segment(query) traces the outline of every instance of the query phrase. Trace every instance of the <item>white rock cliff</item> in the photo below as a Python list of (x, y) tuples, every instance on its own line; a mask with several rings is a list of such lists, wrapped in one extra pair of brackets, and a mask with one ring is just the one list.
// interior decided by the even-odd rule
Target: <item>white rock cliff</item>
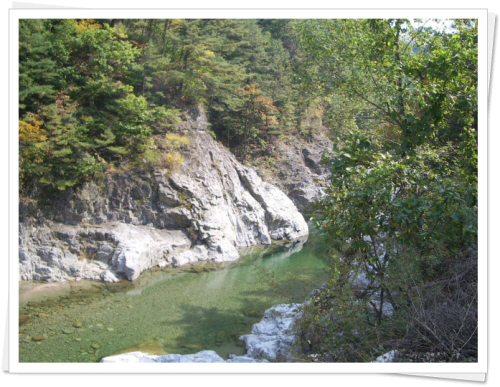
[(239, 258), (238, 248), (261, 244), (270, 244), (272, 240), (294, 239), (308, 235), (308, 226), (292, 201), (276, 187), (263, 181), (254, 170), (240, 164), (228, 150), (216, 142), (206, 130), (206, 118), (202, 109), (191, 109), (181, 129), (185, 130), (191, 145), (182, 151), (185, 160), (177, 174), (159, 168), (149, 172), (108, 175), (100, 182), (89, 182), (76, 193), (63, 195), (44, 209), (21, 205), (19, 245), (20, 279), (27, 280), (62, 281), (83, 278), (112, 282), (122, 278), (134, 280), (145, 270), (154, 266), (179, 266), (198, 261), (212, 260), (216, 262), (231, 261)]

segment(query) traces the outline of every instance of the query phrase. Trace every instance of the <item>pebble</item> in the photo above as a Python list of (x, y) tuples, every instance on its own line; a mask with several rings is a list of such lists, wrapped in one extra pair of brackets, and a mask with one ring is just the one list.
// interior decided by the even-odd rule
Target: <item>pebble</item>
[(107, 330), (109, 332), (113, 332), (114, 330), (114, 328), (110, 327), (108, 327)]
[(75, 341), (79, 342), (83, 339), (80, 338), (75, 338)]
[(78, 321), (74, 323), (73, 326), (73, 327), (78, 328), (80, 328), (84, 325), (79, 321)]
[(61, 331), (65, 334), (71, 334), (74, 332), (70, 329), (64, 329)]
[(94, 354), (94, 350), (88, 350), (87, 353), (90, 354)]
[(96, 350), (100, 348), (100, 345), (98, 344), (92, 344), (92, 348), (96, 349)]
[(134, 307), (132, 305), (128, 305), (128, 308), (131, 309)]

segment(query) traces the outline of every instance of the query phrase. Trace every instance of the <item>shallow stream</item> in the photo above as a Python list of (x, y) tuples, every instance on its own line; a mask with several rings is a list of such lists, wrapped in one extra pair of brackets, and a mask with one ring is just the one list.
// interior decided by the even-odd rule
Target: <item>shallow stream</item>
[(326, 279), (326, 262), (314, 254), (310, 245), (296, 242), (286, 245), (248, 249), (238, 262), (224, 264), (202, 263), (186, 267), (158, 269), (145, 272), (134, 282), (123, 281), (113, 284), (85, 281), (51, 284), (36, 282), (21, 282), (20, 287), (20, 328), (19, 340), (20, 362), (94, 362), (105, 356), (138, 350), (152, 354), (178, 353), (185, 354), (212, 349), (225, 359), (230, 354), (243, 355), (246, 351), (244, 345), (238, 338), (251, 332), (252, 325), (260, 321), (265, 310), (278, 303), (301, 302), (314, 289), (320, 286)]

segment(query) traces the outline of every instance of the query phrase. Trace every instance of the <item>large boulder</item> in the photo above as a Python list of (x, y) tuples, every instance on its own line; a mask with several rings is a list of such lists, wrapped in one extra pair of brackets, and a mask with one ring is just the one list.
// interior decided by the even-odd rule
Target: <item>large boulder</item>
[(308, 235), (308, 226), (303, 217), (297, 210), (296, 206), (293, 203), (283, 192), (276, 187), (268, 183), (262, 181), (255, 171), (247, 167), (239, 166), (236, 169), (240, 178), (248, 190), (252, 195), (264, 209), (266, 222), (271, 238), (276, 240), (283, 239), (294, 239)]
[(274, 360), (280, 358), (286, 359), (293, 356), (295, 336), (294, 331), (294, 323), (301, 315), (299, 310), (300, 304), (279, 304), (265, 311), (263, 319), (258, 323), (253, 326), (251, 334), (242, 336), (239, 339), (245, 342), (248, 356), (252, 358)]

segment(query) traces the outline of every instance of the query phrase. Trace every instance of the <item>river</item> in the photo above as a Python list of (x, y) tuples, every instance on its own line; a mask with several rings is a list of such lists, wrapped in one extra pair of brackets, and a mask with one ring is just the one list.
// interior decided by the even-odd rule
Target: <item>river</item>
[(239, 261), (225, 264), (201, 263), (185, 267), (157, 269), (146, 271), (134, 282), (122, 281), (113, 285), (85, 280), (59, 284), (34, 282), (20, 282), (20, 328), (19, 342), (20, 362), (95, 362), (105, 356), (138, 350), (152, 354), (176, 353), (181, 354), (195, 353), (201, 350), (214, 350), (225, 359), (230, 354), (242, 355), (246, 352), (244, 344), (237, 339), (242, 335), (250, 333), (252, 326), (261, 319), (265, 310), (278, 303), (302, 302), (307, 295), (326, 280), (326, 261), (314, 253), (310, 243), (296, 242), (283, 245), (247, 249)]

